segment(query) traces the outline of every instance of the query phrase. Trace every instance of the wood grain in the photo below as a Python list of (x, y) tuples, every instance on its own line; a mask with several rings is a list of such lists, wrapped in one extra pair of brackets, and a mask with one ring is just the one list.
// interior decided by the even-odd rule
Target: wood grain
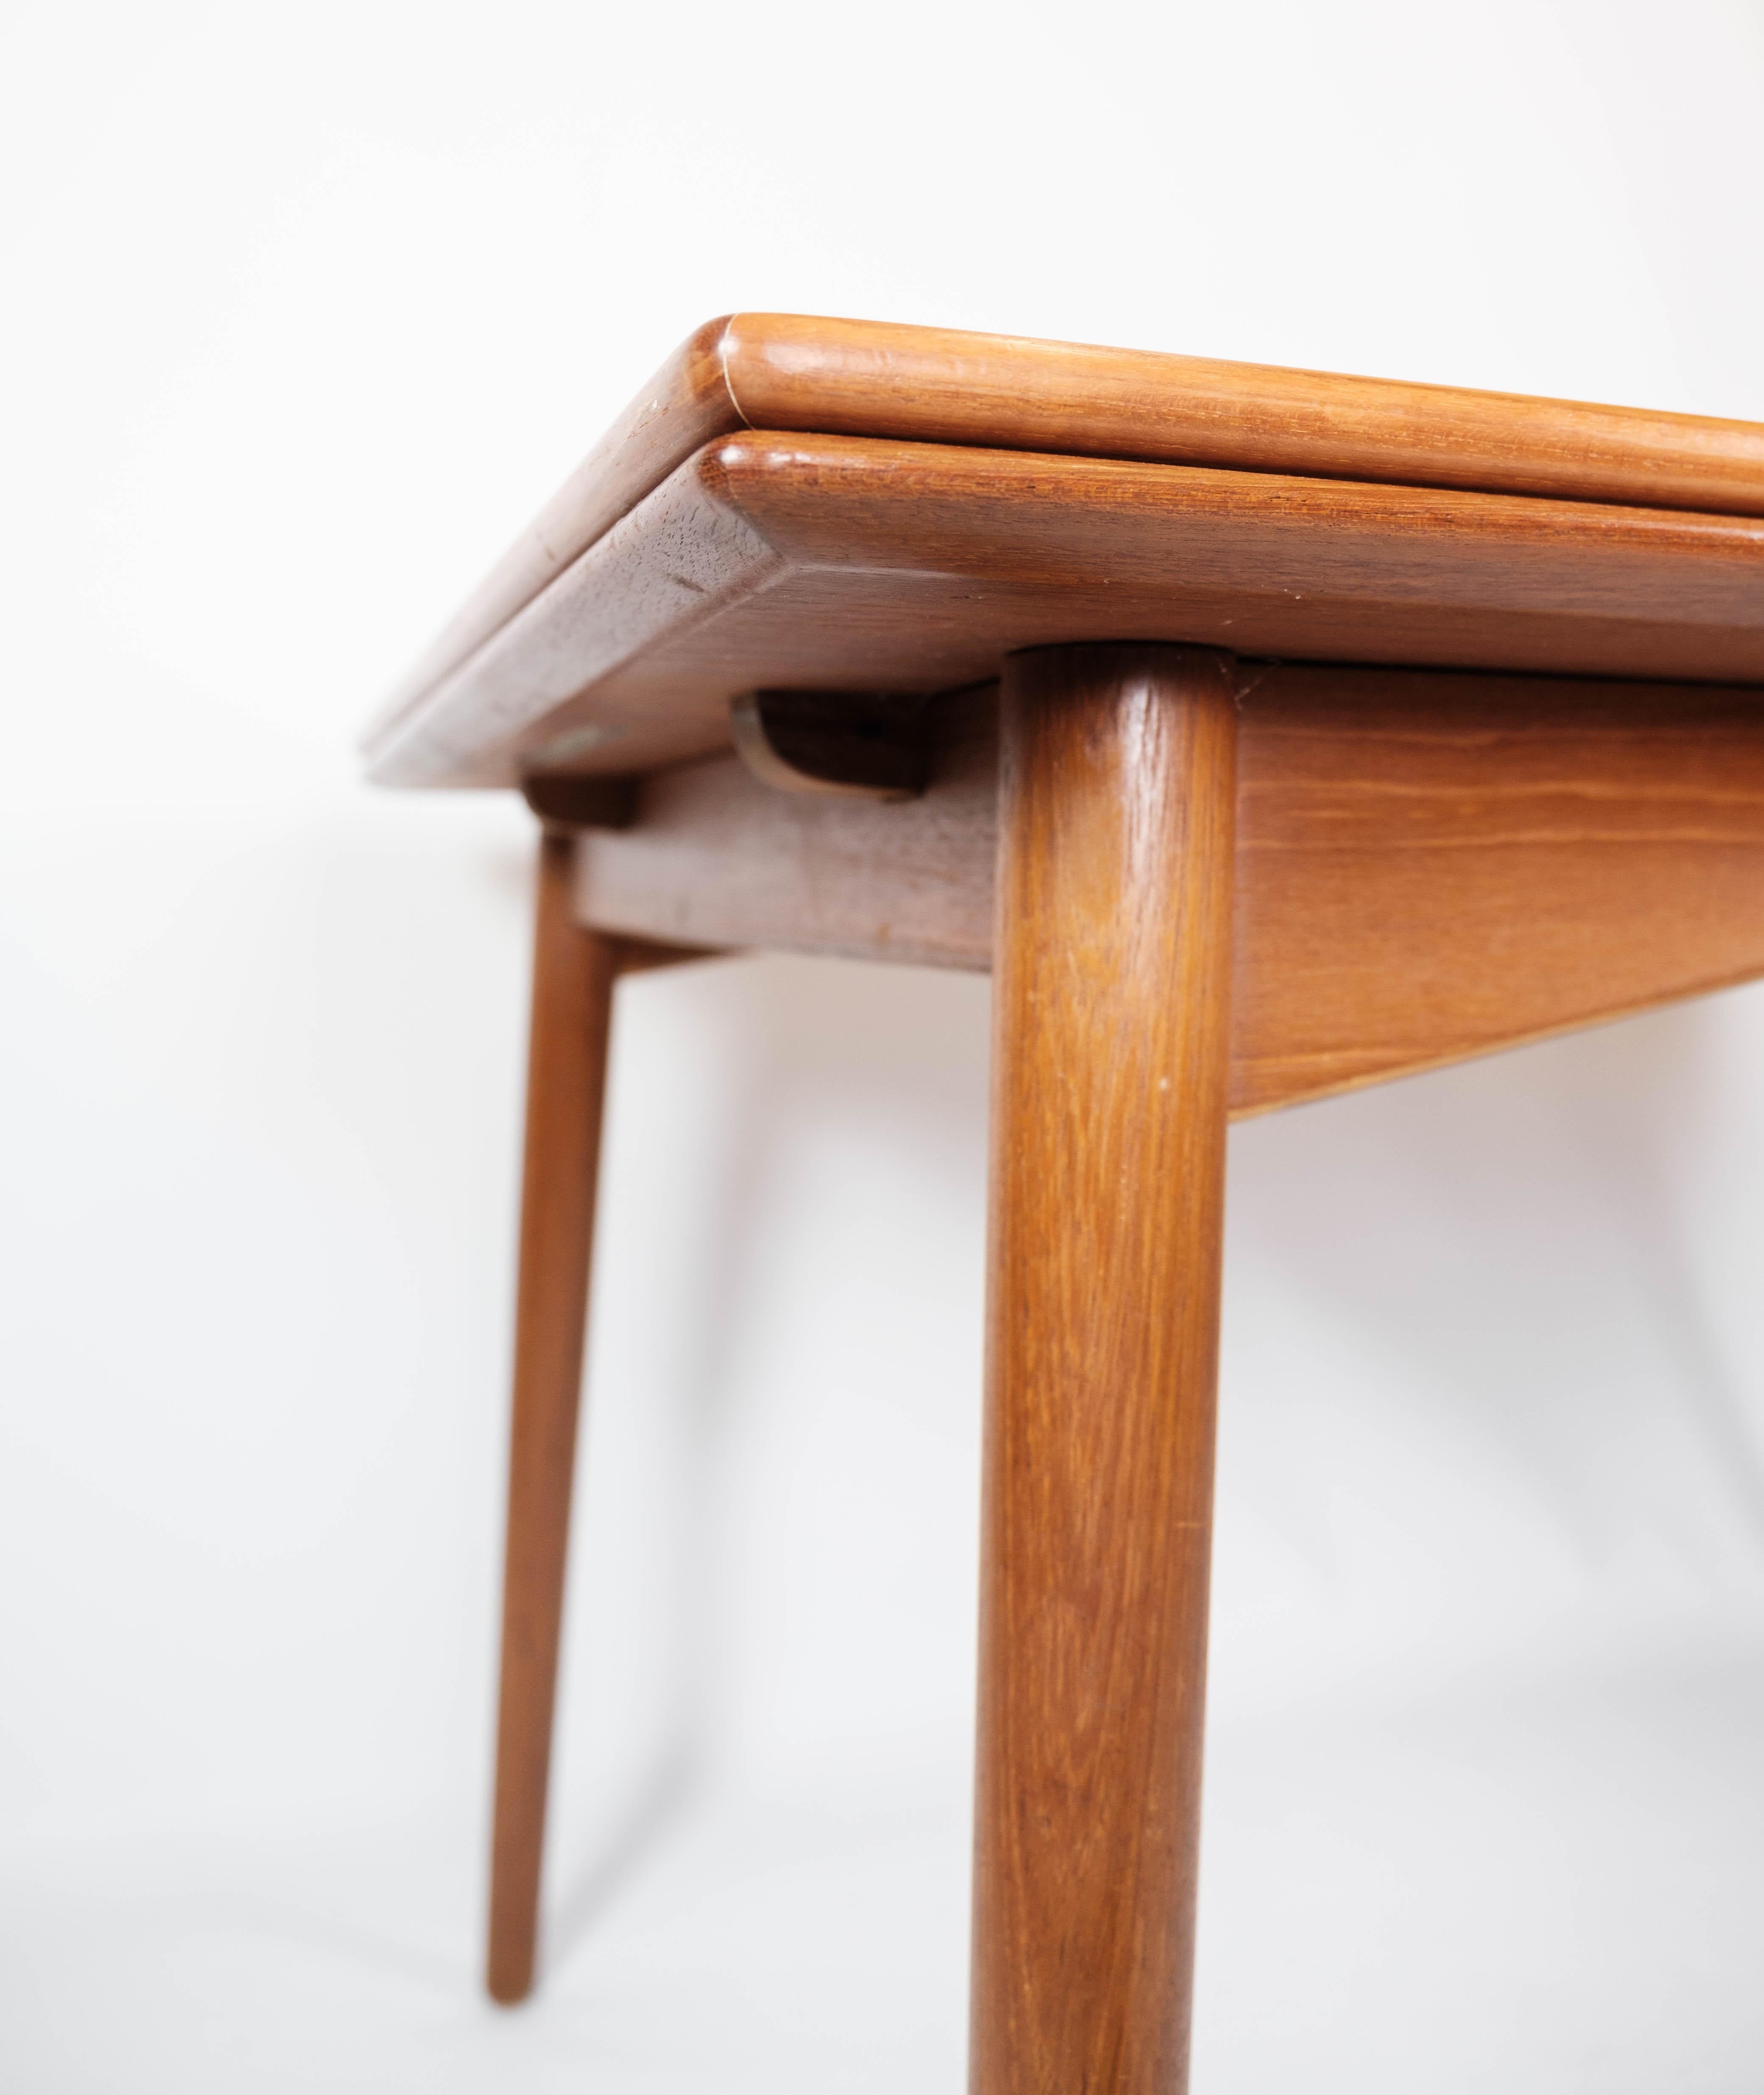
[(522, 1999), (533, 1981), (556, 1675), (616, 941), (577, 926), (570, 907), (573, 847), (568, 838), (547, 834), (540, 840), (521, 1219), (487, 1967), (488, 1991), (502, 2003)]
[[(1234, 1113), (1253, 1113), (1415, 1071), (1764, 974), (1764, 695), (1748, 689), (1292, 666), (1243, 667), (1231, 1096)], [(996, 820), (995, 694), (987, 686), (934, 706), (931, 782), (923, 799), (896, 807), (821, 803), (768, 791), (726, 758), (681, 766), (644, 781), (635, 827), (583, 840), (578, 910), (609, 929), (712, 945), (786, 948), (981, 969), (991, 965)]]
[(697, 329), (639, 392), (514, 542), (391, 694), (368, 730), (369, 741), (385, 732), (438, 682), (467, 659), (703, 444), (741, 425), (724, 377), (724, 338), (729, 322), (717, 318)]
[(1740, 421), (1024, 338), (804, 316), (740, 314), (726, 322), (721, 346), (730, 393), (748, 426), (1162, 462), (1764, 516), (1764, 427)]
[(879, 323), (748, 313), (706, 323), (665, 363), (519, 538), (398, 688), (368, 733), (377, 740), (703, 443), (747, 428), (867, 436), (1764, 516), (1764, 428), (1738, 421), (1261, 366), (1231, 361)]
[(1240, 771), (1240, 846), (1233, 1093), (1243, 1112), (1339, 1091), (1726, 986), (1764, 973), (1764, 691), (1414, 674), (1354, 680), (1339, 673), (1282, 673), (1248, 695)]
[(1764, 523), (1731, 516), (852, 438), (753, 434), (701, 451), (375, 746), (373, 775), (392, 784), (495, 783), (538, 768), (633, 772), (727, 746), (730, 698), (760, 687), (911, 694), (946, 690), (993, 676), (1004, 653), (1027, 646), (1095, 638), (1148, 638), (1224, 646), (1245, 656), (1722, 682), (1764, 681)]
[(928, 708), (930, 779), (922, 798), (894, 803), (785, 793), (760, 782), (734, 756), (715, 758), (657, 770), (640, 781), (637, 819), (622, 833), (586, 834), (579, 843), (577, 909), (583, 921), (615, 931), (698, 944), (803, 951), (982, 970), (991, 964), (997, 772), (996, 687), (990, 685)]
[(1007, 664), (1003, 694), (972, 2019), (973, 2095), (1178, 2095), (1186, 2081), (1199, 1814), (1227, 1076), (1236, 717), (1228, 663), (1197, 651), (1125, 647), (1039, 651)]

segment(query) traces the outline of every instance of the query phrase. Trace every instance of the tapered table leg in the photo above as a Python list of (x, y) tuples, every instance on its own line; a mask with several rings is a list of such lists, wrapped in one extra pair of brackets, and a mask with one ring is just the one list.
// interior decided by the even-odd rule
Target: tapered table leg
[(1236, 722), (1230, 659), (1204, 650), (1128, 644), (1033, 650), (1008, 662), (1003, 688), (972, 2043), (973, 2095), (1174, 2095), (1187, 2085), (1208, 1595), (1227, 1065)]
[(617, 960), (617, 942), (576, 925), (571, 908), (572, 843), (547, 834), (540, 843), (522, 1202), (487, 1972), (488, 1990), (500, 2002), (519, 2001), (532, 1985), (553, 1713), (612, 997)]

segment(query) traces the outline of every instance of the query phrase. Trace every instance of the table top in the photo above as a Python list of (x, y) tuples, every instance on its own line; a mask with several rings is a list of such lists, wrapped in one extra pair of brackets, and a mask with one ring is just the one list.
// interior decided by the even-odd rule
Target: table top
[(507, 785), (534, 771), (634, 773), (726, 746), (730, 699), (768, 686), (918, 696), (984, 680), (1013, 647), (1104, 638), (1198, 642), (1252, 657), (1764, 684), (1764, 425), (1162, 355), (872, 323), (746, 314), (708, 323), (664, 365), (460, 611), (367, 733), (370, 775), (389, 785)]

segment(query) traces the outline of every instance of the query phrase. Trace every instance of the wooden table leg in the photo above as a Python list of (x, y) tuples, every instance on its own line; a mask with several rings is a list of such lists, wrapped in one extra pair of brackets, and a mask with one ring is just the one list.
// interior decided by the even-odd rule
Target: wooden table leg
[(612, 997), (618, 956), (617, 941), (577, 926), (572, 910), (573, 843), (565, 836), (545, 834), (539, 852), (512, 1427), (487, 1978), (490, 1995), (505, 2004), (522, 1999), (532, 1985), (552, 1723)]
[(1236, 730), (1230, 658), (1200, 649), (1129, 644), (1032, 650), (1008, 660), (1003, 687), (973, 2005), (973, 2095), (1172, 2095), (1187, 2085), (1204, 1694), (1226, 1095)]

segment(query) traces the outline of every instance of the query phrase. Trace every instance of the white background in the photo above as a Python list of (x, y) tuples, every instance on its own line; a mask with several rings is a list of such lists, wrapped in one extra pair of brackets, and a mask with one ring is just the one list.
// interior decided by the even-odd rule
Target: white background
[[(1764, 418), (1764, 15), (1739, 0), (1631, 4), (747, 7), (56, 7), (13, 4), (3, 29), (5, 732), (1, 777), (0, 2085), (11, 2092), (957, 2091), (962, 2071), (987, 995), (982, 981), (786, 960), (721, 964), (622, 989), (541, 1995), (506, 2014), (477, 1993), (530, 837), (503, 798), (377, 795), (358, 784), (352, 738), (381, 692), (677, 338), (740, 305), (934, 322)], [(1764, 997), (1750, 991), (1241, 1128), (1233, 1135), (1216, 1616), (1196, 2090), (1756, 2093), (1764, 2066)]]

